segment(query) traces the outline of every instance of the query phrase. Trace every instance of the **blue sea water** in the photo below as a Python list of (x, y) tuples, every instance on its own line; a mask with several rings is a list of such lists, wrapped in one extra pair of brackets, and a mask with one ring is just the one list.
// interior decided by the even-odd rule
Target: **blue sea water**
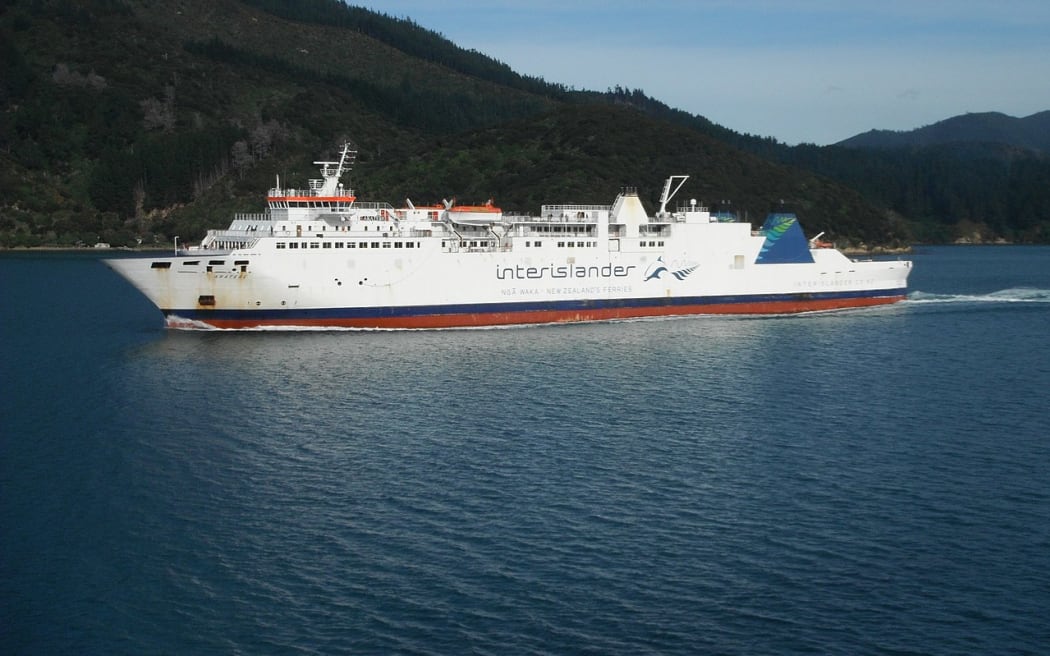
[(412, 332), (168, 332), (149, 303), (89, 254), (4, 254), (0, 264), (0, 654), (797, 654), (1035, 654), (1050, 653), (1050, 247), (938, 247), (917, 251), (909, 300), (891, 307), (789, 317), (705, 317), (586, 325)]

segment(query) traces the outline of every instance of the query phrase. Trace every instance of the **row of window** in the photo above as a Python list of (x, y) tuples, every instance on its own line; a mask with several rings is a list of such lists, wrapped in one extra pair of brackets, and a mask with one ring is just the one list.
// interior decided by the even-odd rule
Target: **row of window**
[[(323, 241), (308, 241), (276, 242), (276, 249), (301, 249), (362, 248), (421, 248), (420, 242), (406, 241), (346, 241), (327, 240)], [(590, 248), (597, 247), (597, 241), (557, 241), (557, 248)], [(470, 241), (464, 240), (459, 242), (459, 248), (488, 248), (495, 247), (495, 242), (490, 240)], [(665, 241), (643, 241), (639, 243), (640, 247), (664, 247)], [(537, 248), (542, 246), (542, 240), (525, 241), (525, 248)], [(448, 242), (442, 240), (442, 247), (448, 247)]]
[[(598, 242), (596, 241), (580, 241), (574, 242), (570, 241), (566, 242), (559, 241), (556, 245), (560, 248), (568, 248), (579, 247), (583, 248), (596, 247)], [(639, 243), (640, 247), (664, 247), (664, 241), (641, 241)], [(535, 246), (540, 246), (541, 242), (537, 241), (532, 243)], [(529, 242), (526, 242), (526, 247), (529, 247)]]
[[(171, 266), (171, 261), (156, 261), (151, 263), (151, 268), (156, 269), (169, 269)], [(206, 266), (208, 272), (212, 272), (214, 266), (225, 266), (226, 260), (209, 260)], [(234, 260), (234, 267), (239, 267), (242, 272), (246, 272), (249, 260)], [(200, 260), (182, 261), (182, 267), (192, 267), (200, 265)]]
[(278, 249), (317, 249), (322, 248), (327, 249), (334, 248), (339, 249), (344, 248), (348, 248), (352, 249), (357, 248), (363, 249), (370, 248), (421, 248), (420, 243), (411, 241), (373, 241), (369, 242), (361, 241), (359, 242), (347, 241), (326, 240), (328, 241), (316, 241), (300, 242), (296, 241), (288, 242), (277, 242), (275, 246)]
[[(597, 247), (598, 241), (580, 241), (574, 242), (570, 241), (566, 242), (559, 241), (556, 245), (560, 248), (569, 248), (578, 247), (582, 248)], [(639, 241), (639, 247), (664, 247), (665, 241)], [(540, 246), (542, 242), (536, 241), (531, 244), (536, 247)], [(530, 242), (526, 241), (525, 246), (530, 247)]]
[(529, 224), (528, 227), (531, 232), (550, 233), (568, 233), (583, 232), (592, 233), (596, 230), (594, 226), (586, 226), (582, 228), (575, 226), (564, 226), (556, 225), (550, 226), (533, 224)]
[[(496, 246), (496, 242), (491, 240), (463, 240), (459, 242), (459, 248), (491, 248)], [(578, 247), (582, 248), (597, 247), (597, 241), (579, 241), (575, 242), (571, 241), (558, 241), (556, 247), (563, 248), (569, 248)], [(526, 241), (523, 245), (527, 248), (537, 248), (542, 246), (543, 240), (536, 240), (534, 241)], [(450, 244), (443, 240), (442, 247), (446, 247)], [(456, 243), (452, 241), (452, 246)]]
[[(208, 266), (223, 266), (227, 262), (224, 260), (213, 260), (208, 260)], [(182, 261), (183, 266), (196, 266), (200, 264), (200, 260), (195, 260), (191, 261)], [(249, 264), (249, 260), (234, 260), (234, 266), (245, 266)]]
[(330, 208), (347, 210), (351, 207), (352, 201), (269, 201), (270, 208)]
[[(459, 248), (491, 248), (495, 247), (495, 242), (491, 240), (463, 240), (459, 241)], [(448, 242), (442, 240), (442, 247), (447, 247)], [(451, 242), (452, 245), (455, 245), (455, 242)]]

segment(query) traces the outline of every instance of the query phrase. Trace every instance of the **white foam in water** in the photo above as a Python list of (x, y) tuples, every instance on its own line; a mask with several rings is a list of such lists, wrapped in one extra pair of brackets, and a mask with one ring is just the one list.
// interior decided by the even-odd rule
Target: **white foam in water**
[(1001, 290), (984, 294), (940, 294), (917, 291), (911, 292), (906, 299), (908, 303), (1020, 303), (1050, 303), (1050, 290), (1020, 287)]

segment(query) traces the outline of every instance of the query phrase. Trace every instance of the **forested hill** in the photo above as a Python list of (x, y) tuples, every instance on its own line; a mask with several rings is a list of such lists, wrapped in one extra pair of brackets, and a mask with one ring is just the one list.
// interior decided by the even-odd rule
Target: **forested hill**
[[(316, 175), (311, 161), (332, 155), (336, 146), (350, 139), (361, 151), (352, 181), (362, 197), (396, 202), (407, 195), (423, 203), (450, 196), (479, 201), (494, 197), (507, 209), (536, 212), (541, 202), (610, 202), (621, 185), (634, 185), (653, 201), (663, 177), (674, 172), (693, 175), (682, 194), (709, 202), (730, 201), (734, 210), (756, 221), (781, 202), (797, 209), (810, 232), (824, 231), (844, 245), (899, 245), (924, 228), (908, 218), (939, 222), (947, 236), (960, 217), (901, 216), (886, 199), (867, 191), (867, 197), (829, 177), (848, 179), (865, 166), (856, 156), (832, 174), (772, 140), (740, 135), (630, 90), (578, 91), (519, 74), (482, 53), (463, 49), (414, 22), (344, 5), (338, 0), (0, 0), (0, 246), (169, 243), (174, 235), (196, 240), (208, 228), (227, 224), (231, 211), (257, 211), (275, 173), (296, 184)], [(1003, 223), (1002, 234), (1018, 239), (1023, 234)]]
[(780, 161), (826, 175), (861, 192), (867, 199), (910, 218), (912, 237), (919, 241), (940, 242), (962, 241), (977, 242), (999, 241), (1050, 243), (1050, 112), (1043, 112), (1020, 119), (997, 113), (966, 114), (909, 132), (872, 131), (828, 147), (803, 146), (781, 150), (775, 157)]
[(997, 112), (971, 113), (950, 118), (910, 131), (872, 130), (837, 143), (837, 145), (850, 148), (894, 149), (969, 144), (995, 144), (1030, 150), (1037, 153), (1050, 154), (1050, 111), (1043, 111), (1024, 118), (1016, 118)]

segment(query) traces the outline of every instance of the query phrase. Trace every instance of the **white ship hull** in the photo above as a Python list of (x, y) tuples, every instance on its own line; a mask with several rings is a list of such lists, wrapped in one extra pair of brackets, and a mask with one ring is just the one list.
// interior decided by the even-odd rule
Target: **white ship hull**
[[(306, 253), (278, 258), (261, 250), (160, 258), (132, 258), (109, 260), (111, 266), (134, 284), (163, 311), (172, 326), (198, 324), (224, 328), (268, 326), (316, 326), (386, 328), (423, 328), (620, 319), (634, 317), (712, 313), (783, 313), (835, 309), (895, 302), (905, 296), (909, 262), (853, 262), (832, 250), (817, 250), (814, 264), (781, 264), (735, 269), (731, 258), (692, 258), (660, 253), (626, 253), (555, 258), (515, 257), (496, 252), (454, 256), (424, 247), (411, 255), (392, 259), (381, 253)], [(646, 271), (659, 260), (666, 264), (669, 272), (646, 280)], [(672, 267), (693, 268), (681, 281), (673, 275)], [(156, 263), (170, 263), (170, 268), (151, 268)]]
[[(455, 207), (395, 209), (388, 205), (363, 204), (331, 186), (312, 195), (295, 195), (279, 189), (271, 191), (269, 214), (238, 218), (228, 230), (212, 232), (201, 246), (170, 257), (114, 258), (106, 262), (156, 304), (172, 327), (254, 328), (275, 327), (430, 328), (623, 319), (638, 317), (723, 313), (791, 313), (867, 306), (895, 302), (905, 297), (910, 261), (853, 261), (832, 248), (809, 248), (793, 215), (782, 215), (754, 233), (749, 224), (720, 222), (697, 205), (649, 218), (635, 194), (623, 193), (612, 206), (544, 206), (540, 217), (505, 217), (497, 210), (457, 211)], [(662, 201), (669, 200), (670, 180)]]

